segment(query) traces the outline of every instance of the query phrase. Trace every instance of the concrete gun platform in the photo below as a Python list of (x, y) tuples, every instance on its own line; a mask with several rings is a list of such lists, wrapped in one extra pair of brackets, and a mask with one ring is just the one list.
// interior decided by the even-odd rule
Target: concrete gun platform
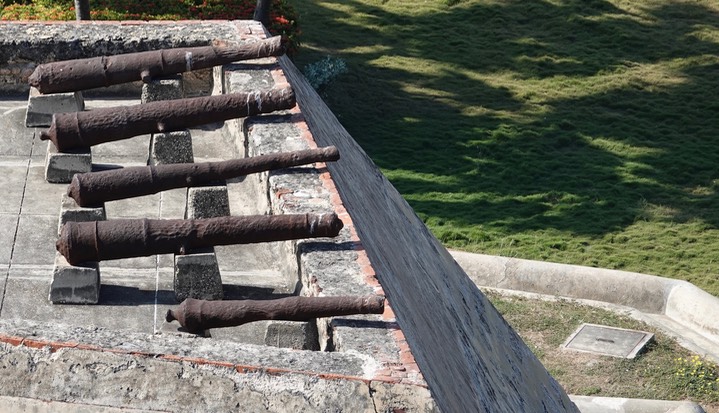
[[(48, 277), (52, 272), (55, 258), (54, 241), (57, 237), (58, 218), (61, 198), (68, 185), (47, 183), (44, 178), (45, 152), (50, 143), (39, 139), (39, 128), (25, 128), (22, 121), (27, 102), (19, 97), (0, 102), (0, 130), (4, 131), (0, 137), (0, 179), (5, 195), (0, 201), (0, 239), (5, 240), (0, 251), (0, 265), (3, 270), (2, 285), (4, 293), (0, 299), (0, 320), (24, 320), (75, 325), (92, 325), (138, 332), (153, 333), (161, 330), (166, 311), (176, 304), (173, 289), (174, 262), (171, 254), (103, 262), (101, 266), (102, 282), (100, 306), (52, 305), (48, 300)], [(255, 298), (259, 296), (285, 296), (294, 293), (295, 286), (284, 281), (277, 266), (279, 258), (273, 254), (278, 245), (247, 245), (217, 247), (220, 270), (226, 283), (226, 299)], [(149, 196), (106, 203), (107, 218), (184, 218), (186, 189), (177, 189)], [(99, 146), (93, 150), (93, 164), (96, 169), (111, 167), (143, 165), (147, 164), (149, 136), (140, 137)], [(224, 123), (192, 131), (197, 161), (212, 161), (244, 156), (236, 148)], [(235, 200), (262, 199), (263, 195), (247, 179), (230, 183), (230, 192)], [(126, 105), (139, 104), (139, 99), (87, 99), (88, 109)], [(232, 213), (236, 215), (262, 214), (261, 203), (234, 202)], [(237, 340), (262, 344), (263, 335), (236, 333)], [(121, 309), (123, 317), (114, 315)]]
[[(0, 147), (0, 185), (7, 195), (0, 203), (1, 249), (0, 346), (8, 349), (14, 344), (72, 353), (65, 362), (85, 364), (117, 357), (116, 363), (126, 364), (125, 356), (154, 367), (160, 375), (169, 374), (167, 361), (193, 363), (210, 369), (209, 377), (230, 374), (226, 371), (301, 373), (302, 380), (315, 381), (317, 373), (344, 378), (331, 384), (349, 384), (349, 393), (365, 387), (368, 378), (385, 374), (389, 384), (403, 388), (398, 399), (432, 408), (433, 403), (417, 367), (405, 367), (393, 337), (398, 331), (394, 320), (382, 321), (382, 316), (337, 318), (332, 337), (324, 337), (323, 352), (295, 352), (265, 346), (270, 321), (211, 331), (209, 339), (178, 332), (178, 324), (164, 322), (165, 312), (177, 305), (173, 289), (174, 262), (171, 254), (100, 262), (101, 284), (99, 305), (57, 305), (47, 299), (54, 262), (61, 199), (68, 186), (44, 181), (45, 155), (49, 142), (39, 140), (40, 129), (24, 128), (25, 97), (7, 97), (0, 105)], [(310, 266), (312, 251), (321, 256), (356, 254), (347, 234), (334, 246), (317, 239), (307, 243), (283, 242), (215, 247), (223, 283), (224, 299), (268, 299), (298, 294), (304, 288), (298, 275), (295, 250), (303, 249)], [(283, 205), (295, 212), (308, 212), (298, 200), (313, 199), (322, 183), (313, 181), (314, 167), (253, 175), (227, 182), (232, 215), (282, 213)], [(147, 196), (105, 203), (107, 218), (184, 218), (187, 190), (178, 189)], [(216, 161), (248, 156), (243, 142), (237, 142), (241, 127), (239, 119), (191, 130), (195, 161)], [(93, 169), (146, 165), (150, 135), (93, 147)], [(249, 150), (260, 153), (284, 149), (274, 139), (288, 139), (289, 125), (280, 128), (279, 136), (266, 125), (281, 126), (281, 118), (274, 116), (267, 122), (260, 119), (247, 122), (263, 140)], [(91, 98), (86, 100), (87, 109), (140, 103), (138, 98)], [(15, 389), (25, 398), (36, 385), (17, 376), (14, 384), (2, 384), (6, 390)], [(173, 403), (164, 402), (143, 407), (153, 410), (163, 403), (173, 412), (190, 402), (177, 397)], [(280, 381), (274, 389), (304, 387), (295, 380)], [(351, 271), (336, 256), (332, 263), (334, 270)], [(342, 293), (341, 288), (323, 282), (328, 293)], [(375, 323), (369, 333), (356, 331), (365, 323)], [(366, 396), (354, 406), (381, 402)], [(308, 208), (314, 210), (326, 208), (318, 198)], [(1, 361), (15, 363), (21, 355), (16, 352)], [(50, 376), (60, 376), (66, 365), (45, 373)], [(350, 293), (369, 293), (373, 287), (353, 288)], [(321, 405), (349, 402), (325, 398)], [(322, 270), (316, 267), (306, 272), (322, 277)], [(272, 206), (270, 190), (281, 195)], [(102, 403), (121, 406), (127, 403), (110, 400)], [(392, 379), (389, 365), (395, 366), (396, 379)], [(96, 378), (77, 379), (99, 384)], [(68, 400), (66, 395), (49, 398)], [(385, 401), (391, 403), (395, 395)]]

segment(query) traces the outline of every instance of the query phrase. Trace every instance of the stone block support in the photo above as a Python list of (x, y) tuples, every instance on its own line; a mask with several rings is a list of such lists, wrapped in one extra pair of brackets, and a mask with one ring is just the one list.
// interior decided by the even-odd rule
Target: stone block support
[(178, 99), (184, 98), (184, 91), (181, 73), (177, 74), (160, 78), (154, 79), (147, 83), (143, 83), (141, 94), (141, 103), (156, 101)]
[(51, 125), (53, 113), (75, 112), (84, 110), (85, 106), (83, 97), (80, 91), (75, 92), (48, 94), (41, 94), (36, 88), (31, 87), (29, 92), (28, 105), (25, 122), (26, 127), (47, 127)]
[(71, 182), (73, 176), (77, 173), (81, 173), (90, 172), (92, 167), (92, 154), (90, 148), (80, 148), (71, 150), (64, 152), (59, 152), (52, 142), (48, 142), (48, 146), (46, 155), (45, 176), (47, 182), (54, 183), (67, 183)]
[(89, 262), (76, 266), (70, 265), (61, 254), (56, 253), (51, 285), (49, 295), (49, 300), (54, 304), (97, 304), (99, 300), (100, 286), (100, 274), (98, 262)]
[(60, 233), (63, 225), (67, 222), (101, 221), (106, 219), (106, 214), (104, 204), (93, 207), (81, 207), (76, 203), (74, 199), (70, 198), (67, 194), (63, 194), (61, 204), (61, 208), (58, 225), (58, 236)]
[[(194, 161), (191, 136), (188, 130), (153, 134), (151, 140), (149, 152), (148, 165), (153, 165), (179, 163), (191, 163)], [(141, 103), (145, 103), (157, 101), (180, 99), (185, 97), (181, 73), (177, 74), (155, 79), (147, 83), (143, 83), (141, 94)]]
[(226, 216), (230, 216), (229, 199), (226, 185), (216, 185), (210, 186), (192, 187), (188, 188), (185, 218), (190, 219), (210, 218)]
[(289, 348), (297, 350), (311, 350), (316, 351), (320, 350), (318, 339), (318, 330), (315, 321), (305, 322), (283, 321), (273, 321), (268, 324), (264, 340), (266, 345), (283, 348)]
[(223, 296), (222, 282), (214, 248), (200, 249), (185, 255), (175, 255), (174, 287), (175, 297), (178, 302), (182, 302), (187, 298), (191, 298), (209, 300), (221, 300)]
[(154, 165), (180, 163), (192, 163), (194, 160), (191, 135), (189, 129), (180, 131), (152, 134), (149, 150), (148, 165)]

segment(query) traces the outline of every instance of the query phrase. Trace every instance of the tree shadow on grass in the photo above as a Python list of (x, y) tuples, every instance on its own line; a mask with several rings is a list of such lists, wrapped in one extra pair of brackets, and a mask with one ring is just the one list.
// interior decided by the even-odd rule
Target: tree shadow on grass
[[(508, 233), (549, 228), (592, 237), (620, 230), (643, 218), (647, 205), (661, 206), (668, 212), (654, 219), (682, 222), (699, 219), (716, 228), (719, 224), (717, 200), (719, 107), (711, 92), (719, 89), (717, 77), (719, 45), (711, 36), (719, 26), (718, 12), (698, 4), (668, 3), (651, 10), (649, 4), (628, 12), (602, 0), (557, 3), (519, 1), (495, 3), (466, 2), (410, 16), (358, 1), (346, 1), (344, 8), (311, 1), (311, 18), (303, 23), (307, 34), (315, 23), (338, 35), (320, 39), (322, 49), (302, 58), (308, 61), (331, 50), (349, 62), (350, 73), (339, 78), (326, 95), (330, 107), (421, 217), (470, 226), (482, 225)], [(507, 81), (519, 81), (525, 89), (511, 89)], [(440, 71), (422, 67), (440, 61)], [(351, 18), (364, 21), (362, 26), (347, 23)]]

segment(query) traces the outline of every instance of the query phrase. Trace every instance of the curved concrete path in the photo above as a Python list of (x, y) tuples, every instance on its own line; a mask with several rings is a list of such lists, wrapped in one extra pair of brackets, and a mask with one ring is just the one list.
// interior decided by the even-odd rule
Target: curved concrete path
[[(453, 257), (478, 287), (499, 290), (503, 292), (545, 299), (567, 298), (590, 305), (627, 313), (634, 318), (656, 327), (676, 339), (684, 347), (719, 364), (719, 298), (709, 294), (689, 282), (638, 273), (486, 255), (449, 250)], [(570, 396), (583, 413), (615, 412), (678, 413), (682, 412), (695, 413), (705, 412), (697, 403), (630, 399)]]

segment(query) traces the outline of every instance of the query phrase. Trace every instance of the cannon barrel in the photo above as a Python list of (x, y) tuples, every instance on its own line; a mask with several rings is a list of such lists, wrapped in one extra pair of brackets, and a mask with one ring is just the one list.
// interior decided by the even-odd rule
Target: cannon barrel
[(221, 245), (244, 244), (317, 237), (335, 237), (344, 225), (334, 212), (329, 214), (308, 214), (236, 216), (190, 220), (130, 219), (102, 221), (70, 222), (63, 225), (60, 236), (56, 244), (57, 249), (72, 266), (87, 261), (97, 261), (144, 256), (167, 253), (177, 253), (182, 254), (191, 249)]
[(130, 167), (105, 171), (76, 174), (68, 188), (67, 194), (81, 206), (97, 205), (103, 202), (152, 194), (170, 189), (202, 185), (262, 171), (278, 169), (318, 162), (336, 161), (340, 154), (335, 146), (325, 148), (279, 153), (225, 161), (188, 164), (174, 164), (140, 167)]
[(174, 131), (204, 124), (291, 108), (295, 106), (295, 96), (292, 88), (287, 87), (263, 92), (237, 93), (163, 101), (159, 101), (136, 105), (97, 109), (88, 111), (53, 114), (50, 129), (41, 133), (41, 140), (51, 140), (60, 151), (83, 147), (88, 147), (102, 143), (124, 139), (144, 134)]
[(283, 55), (287, 44), (278, 36), (271, 38), (251, 43), (244, 43), (238, 46), (209, 46), (186, 48), (177, 48), (55, 62), (39, 65), (28, 79), (29, 84), (35, 87), (42, 93), (53, 93), (70, 92), (142, 80), (148, 82), (155, 77), (163, 76), (216, 66), (242, 60)]
[(208, 301), (189, 298), (184, 301), (175, 310), (169, 310), (165, 318), (169, 322), (177, 319), (183, 328), (192, 333), (197, 333), (207, 329), (237, 326), (255, 321), (266, 320), (307, 321), (314, 318), (360, 314), (381, 314), (384, 310), (384, 297), (374, 295), (362, 297), (350, 297), (346, 296), (332, 297), (291, 297), (268, 300), (244, 300)]

